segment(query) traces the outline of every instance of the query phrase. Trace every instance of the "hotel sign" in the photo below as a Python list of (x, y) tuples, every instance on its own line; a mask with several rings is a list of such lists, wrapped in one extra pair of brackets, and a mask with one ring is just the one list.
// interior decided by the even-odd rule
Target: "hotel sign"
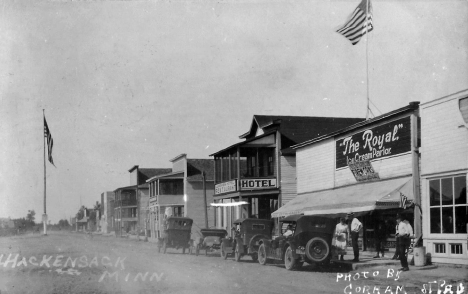
[(224, 193), (233, 192), (237, 191), (237, 180), (234, 180), (230, 181), (222, 183), (215, 185), (215, 195), (223, 194)]
[(252, 190), (272, 188), (276, 188), (276, 178), (271, 178), (273, 179), (241, 179), (240, 182), (240, 189), (243, 190)]
[(357, 162), (368, 161), (387, 157), (411, 151), (411, 125), (410, 116), (396, 120), (386, 124), (371, 128), (336, 141), (336, 169), (346, 167)]

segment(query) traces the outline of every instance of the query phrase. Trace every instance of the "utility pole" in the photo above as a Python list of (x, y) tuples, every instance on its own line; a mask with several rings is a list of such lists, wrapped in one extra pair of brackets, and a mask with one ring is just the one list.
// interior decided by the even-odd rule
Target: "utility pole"
[(202, 173), (203, 191), (204, 197), (204, 201), (205, 219), (205, 228), (208, 229), (208, 216), (207, 205), (206, 188), (206, 177), (205, 172), (203, 169)]

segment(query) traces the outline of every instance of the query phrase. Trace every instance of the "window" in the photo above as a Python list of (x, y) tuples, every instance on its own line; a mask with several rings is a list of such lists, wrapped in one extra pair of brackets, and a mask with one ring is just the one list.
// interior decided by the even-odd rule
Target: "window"
[(183, 195), (183, 181), (181, 180), (163, 180), (165, 181), (160, 181), (160, 190), (159, 188), (160, 195)]
[(265, 229), (265, 225), (263, 224), (252, 224), (252, 229), (255, 230), (263, 230)]
[(434, 243), (435, 254), (436, 253), (446, 253), (445, 244), (443, 243)]
[(450, 244), (451, 250), (451, 254), (463, 254), (462, 248), (462, 244)]
[(467, 229), (468, 209), (466, 187), (466, 176), (457, 176), (453, 177), (449, 177), (429, 181), (429, 186), (430, 222), (430, 232), (436, 234), (440, 233), (447, 234), (467, 234)]

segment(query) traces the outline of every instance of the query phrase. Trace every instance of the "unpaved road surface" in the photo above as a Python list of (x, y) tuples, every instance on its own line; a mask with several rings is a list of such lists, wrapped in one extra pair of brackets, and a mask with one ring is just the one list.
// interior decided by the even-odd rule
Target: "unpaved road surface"
[[(52, 232), (49, 236), (34, 235), (0, 238), (0, 293), (168, 293), (406, 293), (422, 293), (427, 282), (436, 281), (442, 286), (442, 280), (446, 279), (445, 286), (451, 283), (456, 294), (456, 286), (466, 275), (467, 269), (438, 268), (437, 270), (404, 272), (397, 276), (393, 268), (370, 268), (363, 270), (349, 272), (333, 266), (326, 268), (317, 268), (306, 264), (300, 271), (287, 271), (281, 264), (273, 264), (262, 266), (245, 256), (241, 262), (221, 259), (218, 253), (212, 253), (207, 256), (183, 255), (180, 250), (168, 249), (167, 254), (158, 253), (156, 244), (128, 239), (73, 233), (60, 233)], [(431, 284), (433, 290), (439, 284)]]

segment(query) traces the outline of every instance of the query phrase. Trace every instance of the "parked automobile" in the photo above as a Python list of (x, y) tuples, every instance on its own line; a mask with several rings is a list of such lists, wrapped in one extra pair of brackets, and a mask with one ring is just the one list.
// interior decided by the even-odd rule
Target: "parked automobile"
[(234, 238), (226, 238), (222, 240), (221, 251), (221, 257), (225, 259), (230, 255), (234, 255), (235, 261), (239, 261), (243, 255), (250, 255), (253, 260), (257, 262), (257, 254), (260, 243), (261, 240), (271, 238), (273, 226), (273, 221), (269, 220), (252, 218), (248, 218), (244, 219), (239, 219), (234, 222)]
[(332, 245), (332, 239), (335, 226), (335, 219), (330, 218), (315, 216), (293, 215), (280, 220), (281, 235), (273, 240), (271, 238), (267, 238), (260, 240), (261, 245), (258, 250), (258, 260), (260, 264), (265, 265), (270, 259), (283, 261), (286, 269), (293, 270), (301, 267), (305, 261), (310, 264), (326, 264), (330, 262)]
[(158, 239), (158, 253), (162, 250), (165, 254), (167, 248), (173, 248), (177, 249), (182, 248), (182, 252), (184, 255), (186, 247), (191, 251), (191, 245), (190, 247), (191, 240), (190, 238), (193, 221), (192, 219), (184, 217), (170, 217), (165, 220), (163, 237)]
[(200, 232), (201, 233), (203, 237), (199, 240), (197, 245), (196, 246), (195, 250), (197, 257), (199, 254), (200, 250), (205, 250), (205, 255), (207, 255), (209, 251), (211, 252), (219, 250), (221, 248), (222, 238), (226, 238), (227, 234), (228, 234), (226, 230), (222, 229), (201, 229)]

